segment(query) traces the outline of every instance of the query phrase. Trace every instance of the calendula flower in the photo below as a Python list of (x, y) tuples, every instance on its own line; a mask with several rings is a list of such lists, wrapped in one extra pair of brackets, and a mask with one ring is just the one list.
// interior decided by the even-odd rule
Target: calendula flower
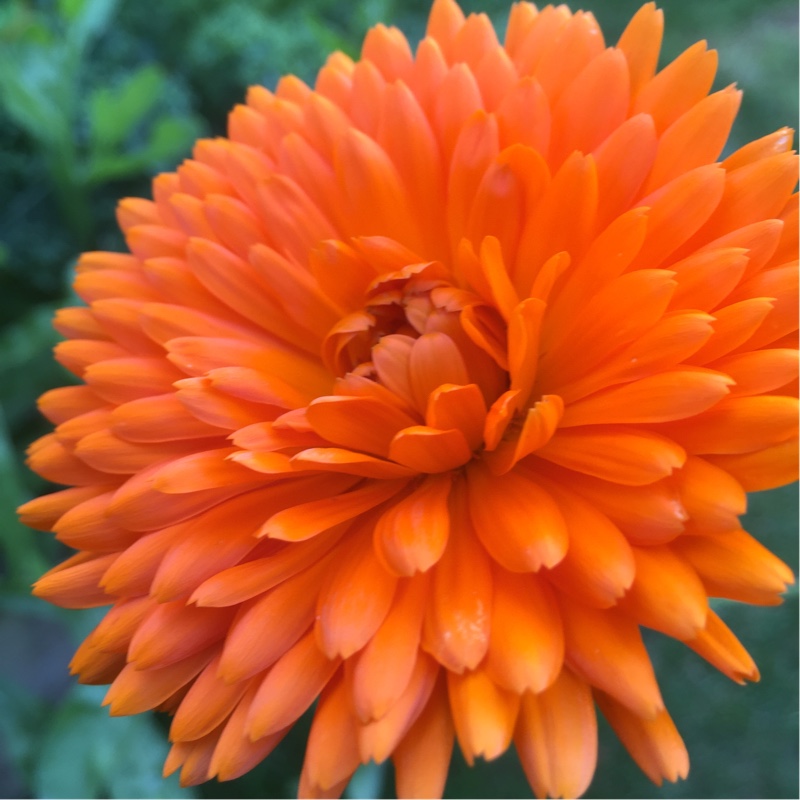
[(710, 596), (766, 605), (777, 604), (793, 573), (739, 525), (748, 493), (795, 480), (797, 428), (797, 163), (785, 128), (718, 161), (741, 100), (734, 86), (710, 94), (718, 58), (702, 41), (657, 72), (663, 15), (650, 3), (635, 15), (615, 47), (607, 47), (592, 14), (517, 3), (501, 45), (486, 15), (464, 16), (453, 0), (435, 0), (426, 33), (415, 54), (399, 31), (379, 25), (366, 36), (360, 62), (334, 53), (311, 88), (290, 76), (272, 92), (255, 86), (230, 116), (229, 138), (199, 141), (192, 160), (154, 180), (153, 200), (127, 199), (118, 208), (130, 253), (87, 252), (79, 262), (75, 288), (87, 305), (59, 312), (57, 359), (83, 381), (43, 395), (41, 409), (57, 427), (29, 450), (32, 469), (66, 489), (24, 505), (22, 518), (79, 551), (36, 583), (35, 594), (64, 607), (112, 606), (71, 662), (82, 683), (107, 684), (112, 715), (159, 709), (173, 715), (166, 772), (180, 769), (183, 784), (238, 777), (268, 755), (301, 715), (316, 702), (300, 784), (301, 796), (337, 796), (361, 762), (393, 759), (400, 796), (437, 796), (443, 789), (455, 739), (467, 760), (496, 758), (514, 744), (536, 795), (573, 796), (586, 790), (596, 765), (598, 707), (646, 774), (658, 783), (687, 775), (688, 754), (663, 702), (640, 632), (644, 625), (680, 640), (736, 682), (758, 679), (757, 666), (707, 601)]

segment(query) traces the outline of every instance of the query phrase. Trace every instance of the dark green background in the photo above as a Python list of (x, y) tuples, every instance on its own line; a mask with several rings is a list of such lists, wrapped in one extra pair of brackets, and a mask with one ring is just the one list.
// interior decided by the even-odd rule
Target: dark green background
[[(181, 791), (174, 779), (162, 781), (159, 770), (167, 748), (164, 721), (154, 716), (110, 719), (100, 705), (103, 688), (75, 686), (65, 669), (75, 645), (97, 620), (97, 612), (63, 612), (27, 596), (30, 582), (65, 553), (47, 535), (28, 532), (15, 521), (14, 506), (48, 488), (22, 466), (24, 446), (46, 430), (33, 405), (40, 393), (67, 380), (49, 352), (56, 339), (49, 322), (55, 308), (70, 302), (69, 280), (76, 255), (86, 249), (122, 249), (113, 214), (118, 197), (147, 195), (150, 176), (180, 162), (197, 136), (224, 133), (226, 113), (253, 82), (273, 86), (279, 76), (290, 71), (310, 81), (330, 50), (340, 48), (355, 56), (367, 26), (380, 21), (400, 26), (414, 43), (424, 31), (427, 1), (371, 0), (348, 5), (338, 0), (185, 0), (116, 2), (112, 0), (0, 0), (0, 581), (0, 797), (268, 797), (294, 793), (308, 721), (302, 722), (266, 763), (238, 781)], [(760, 664), (762, 683), (741, 688), (729, 682), (686, 649), (657, 635), (648, 639), (667, 703), (688, 744), (693, 763), (689, 781), (657, 790), (635, 768), (607, 728), (601, 728), (600, 763), (589, 797), (798, 797), (798, 594), (794, 588), (783, 606), (766, 610), (721, 603), (719, 609)], [(746, 94), (730, 145), (735, 146), (797, 121), (797, 6), (794, 0), (666, 0), (665, 59), (703, 37), (721, 52), (717, 87), (736, 81)], [(796, 488), (753, 496), (746, 526), (793, 567), (797, 569)], [(514, 755), (468, 770), (456, 755), (447, 788), (449, 797), (527, 796), (530, 792)], [(590, 4), (612, 44), (640, 2), (598, 0)], [(361, 769), (347, 791), (350, 797), (392, 794), (391, 766)], [(508, 4), (465, 2), (465, 11), (485, 10), (503, 27)]]

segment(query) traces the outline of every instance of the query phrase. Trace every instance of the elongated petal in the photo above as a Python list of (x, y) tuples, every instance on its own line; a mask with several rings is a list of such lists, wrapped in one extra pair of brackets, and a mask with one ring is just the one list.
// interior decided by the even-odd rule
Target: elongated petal
[(689, 757), (685, 746), (672, 720), (666, 711), (662, 711), (652, 720), (647, 720), (637, 716), (603, 692), (596, 692), (595, 697), (603, 714), (638, 765), (653, 782), (660, 786), (664, 779), (674, 782), (687, 777), (689, 769)]
[(591, 691), (588, 685), (569, 670), (564, 668), (554, 684), (544, 691), (536, 694), (528, 692), (523, 695), (514, 740), (525, 773), (537, 797), (578, 797), (586, 790), (594, 772), (597, 758), (597, 723)]

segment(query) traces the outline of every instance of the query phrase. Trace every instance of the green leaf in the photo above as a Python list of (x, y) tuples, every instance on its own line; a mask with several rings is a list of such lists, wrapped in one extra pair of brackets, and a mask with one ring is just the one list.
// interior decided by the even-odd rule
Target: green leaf
[(69, 23), (67, 31), (67, 42), (80, 54), (91, 40), (101, 35), (109, 25), (116, 11), (118, 0), (59, 0), (59, 9)]
[(0, 103), (14, 122), (33, 138), (51, 148), (59, 147), (70, 141), (71, 135), (69, 121), (42, 81), (34, 80), (33, 75), (40, 71), (35, 69), (36, 64), (29, 64), (22, 70), (12, 59), (4, 58), (0, 61)]
[(158, 102), (163, 91), (165, 78), (161, 70), (154, 66), (148, 66), (139, 69), (127, 78), (125, 82), (115, 89), (99, 88), (92, 93), (89, 99), (89, 117), (92, 147), (105, 154), (120, 146)]
[(78, 797), (87, 798), (114, 798), (137, 797), (160, 798), (189, 798), (195, 796), (191, 790), (181, 789), (175, 776), (163, 780), (161, 773), (168, 746), (164, 736), (158, 729), (152, 716), (109, 717), (107, 710), (100, 706), (105, 688), (76, 686), (51, 719), (42, 739), (32, 781), (35, 796), (54, 798)]
[(150, 162), (154, 163), (164, 160), (170, 160), (188, 152), (193, 141), (197, 138), (200, 126), (196, 120), (188, 115), (180, 117), (163, 117), (157, 121), (153, 127), (145, 152)]

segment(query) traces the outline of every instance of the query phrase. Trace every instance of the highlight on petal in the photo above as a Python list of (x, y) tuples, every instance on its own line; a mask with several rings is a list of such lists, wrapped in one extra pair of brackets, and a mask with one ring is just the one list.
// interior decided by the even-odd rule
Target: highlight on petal
[(436, 797), (444, 794), (455, 741), (467, 762), (500, 758), (513, 743), (535, 796), (576, 797), (589, 789), (598, 756), (597, 707), (641, 770), (656, 783), (687, 777), (688, 755), (661, 693), (641, 628), (674, 638), (736, 682), (759, 679), (755, 662), (719, 615), (714, 599), (777, 606), (794, 579), (792, 570), (741, 525), (751, 492), (783, 486), (798, 478), (798, 234), (797, 159), (786, 127), (722, 156), (743, 95), (734, 85), (712, 92), (718, 57), (703, 40), (660, 66), (665, 14), (649, 1), (633, 16), (615, 47), (608, 47), (592, 12), (515, 2), (502, 44), (487, 14), (464, 14), (455, 0), (433, 0), (425, 36), (415, 51), (400, 30), (380, 23), (367, 34), (358, 58), (332, 53), (311, 85), (288, 75), (271, 91), (254, 85), (229, 117), (227, 136), (201, 140), (179, 168), (154, 178), (152, 199), (123, 199), (116, 213), (129, 253), (88, 252), (78, 259), (74, 289), (83, 305), (57, 312), (55, 357), (78, 382), (45, 392), (38, 405), (54, 429), (29, 445), (28, 464), (41, 478), (64, 487), (20, 507), (20, 518), (76, 551), (34, 583), (33, 594), (64, 608), (108, 608), (69, 663), (80, 683), (110, 685), (105, 701), (114, 716), (156, 710), (172, 717), (165, 774), (179, 770), (182, 785), (237, 779), (310, 724), (297, 790), (301, 797), (340, 797), (360, 764), (392, 760), (399, 797)]

